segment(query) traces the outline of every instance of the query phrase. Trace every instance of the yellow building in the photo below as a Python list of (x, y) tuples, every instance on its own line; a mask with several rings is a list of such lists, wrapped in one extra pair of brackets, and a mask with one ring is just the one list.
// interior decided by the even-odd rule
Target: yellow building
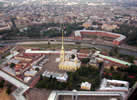
[(103, 24), (101, 28), (104, 30), (109, 31), (111, 31), (117, 28), (119, 26), (115, 25), (105, 24)]
[(91, 84), (87, 82), (82, 82), (81, 85), (81, 89), (86, 90), (90, 90), (91, 88)]
[(82, 24), (83, 27), (87, 29), (87, 28), (91, 27), (91, 24), (87, 22), (86, 22)]
[(77, 58), (76, 56), (75, 59), (71, 59), (67, 60), (65, 58), (65, 61), (59, 63), (59, 69), (62, 70), (71, 71), (75, 71), (80, 68), (81, 63)]

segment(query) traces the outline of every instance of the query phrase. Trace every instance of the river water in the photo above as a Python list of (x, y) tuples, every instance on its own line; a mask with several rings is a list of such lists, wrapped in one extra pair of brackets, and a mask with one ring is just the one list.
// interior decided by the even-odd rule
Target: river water
[[(129, 55), (137, 57), (137, 52), (124, 49), (120, 48), (119, 51), (120, 54)], [(93, 46), (101, 49), (111, 50), (113, 48), (110, 46), (99, 45), (95, 45)]]

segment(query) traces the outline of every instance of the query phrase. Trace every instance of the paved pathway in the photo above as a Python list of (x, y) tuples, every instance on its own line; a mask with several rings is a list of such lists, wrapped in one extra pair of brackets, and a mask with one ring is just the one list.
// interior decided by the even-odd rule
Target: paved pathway
[(17, 79), (13, 76), (12, 76), (4, 71), (0, 70), (0, 77), (1, 77), (12, 84), (16, 86), (17, 88), (12, 94), (16, 99), (17, 100), (26, 100), (24, 96), (23, 97), (24, 92), (28, 90), (29, 88), (30, 87), (21, 81)]

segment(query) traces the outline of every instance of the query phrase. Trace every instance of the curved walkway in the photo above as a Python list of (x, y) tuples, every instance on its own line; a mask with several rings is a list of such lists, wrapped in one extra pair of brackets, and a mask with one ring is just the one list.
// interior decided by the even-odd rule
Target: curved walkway
[(28, 90), (30, 87), (21, 81), (17, 79), (13, 76), (12, 76), (6, 72), (1, 70), (0, 71), (0, 77), (1, 77), (12, 84), (16, 86), (17, 88), (12, 94), (16, 99), (17, 100), (26, 100), (24, 96), (23, 97), (24, 92)]

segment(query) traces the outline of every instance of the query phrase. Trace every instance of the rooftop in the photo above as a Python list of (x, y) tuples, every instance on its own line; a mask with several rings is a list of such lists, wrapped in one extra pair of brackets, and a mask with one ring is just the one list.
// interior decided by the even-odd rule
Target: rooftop
[(78, 99), (79, 100), (112, 100), (110, 99), (115, 98), (117, 100), (124, 100), (122, 99), (121, 98), (121, 94), (123, 93), (119, 92), (106, 92), (102, 91), (104, 92), (100, 92), (94, 91), (95, 92), (91, 91), (52, 91), (52, 92), (49, 97), (48, 100), (74, 100), (73, 97)]
[(131, 63), (121, 60), (107, 56), (100, 54), (99, 50), (98, 52), (97, 50), (94, 55), (97, 56), (98, 56), (104, 59), (110, 60), (117, 63), (124, 65), (126, 65), (130, 66), (131, 64)]
[(128, 91), (129, 87), (129, 83), (126, 81), (117, 80), (113, 80), (105, 79), (105, 77), (102, 81), (101, 85), (99, 90), (109, 90), (114, 91), (112, 90), (119, 91)]

